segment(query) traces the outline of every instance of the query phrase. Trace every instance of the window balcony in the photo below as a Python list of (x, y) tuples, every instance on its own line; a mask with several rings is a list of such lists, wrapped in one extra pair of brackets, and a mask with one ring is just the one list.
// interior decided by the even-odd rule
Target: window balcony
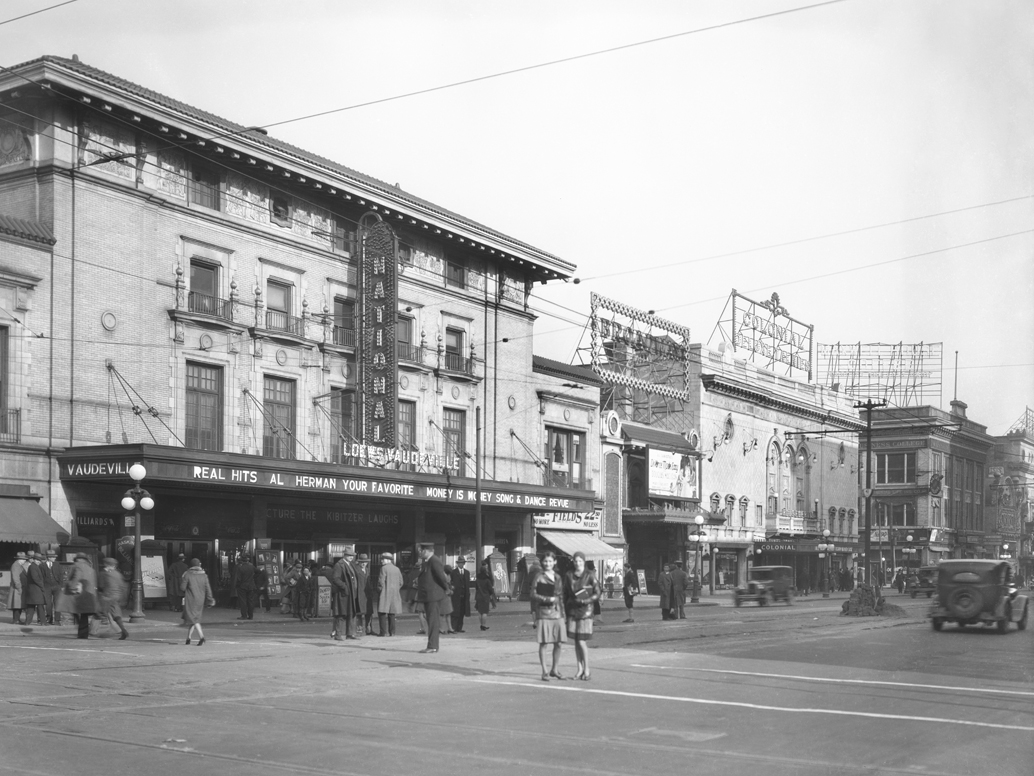
[(334, 345), (339, 346), (352, 348), (356, 348), (356, 331), (354, 328), (338, 326), (334, 326), (333, 331), (333, 337), (332, 341)]
[(20, 442), (20, 409), (0, 409), (0, 442), (15, 443)]
[(474, 375), (474, 363), (473, 359), (465, 357), (459, 354), (451, 353), (444, 353), (444, 368), (449, 371), (470, 375)]
[(295, 336), (304, 338), (305, 334), (303, 319), (292, 316), (283, 311), (271, 310), (266, 309), (265, 318), (266, 328), (271, 331), (275, 331), (284, 332)]
[(818, 520), (805, 511), (787, 510), (780, 510), (777, 514), (770, 511), (766, 516), (766, 531), (784, 534), (803, 534), (818, 533)]
[(230, 301), (197, 292), (191, 291), (188, 296), (188, 312), (196, 314), (207, 315), (230, 321), (232, 320), (232, 305)]
[(423, 348), (418, 345), (413, 345), (409, 343), (398, 342), (397, 345), (397, 356), (399, 360), (414, 363), (422, 363), (423, 359)]

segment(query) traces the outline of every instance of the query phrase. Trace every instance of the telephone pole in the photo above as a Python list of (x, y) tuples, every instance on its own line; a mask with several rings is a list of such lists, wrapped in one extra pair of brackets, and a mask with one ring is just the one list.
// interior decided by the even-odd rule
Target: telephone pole
[(866, 433), (865, 486), (863, 493), (865, 500), (865, 527), (864, 552), (865, 564), (864, 568), (865, 574), (865, 583), (871, 586), (871, 539), (872, 467), (871, 463), (872, 443), (872, 412), (874, 408), (887, 406), (885, 401), (875, 402), (870, 399), (863, 403), (855, 403), (854, 408), (867, 410)]

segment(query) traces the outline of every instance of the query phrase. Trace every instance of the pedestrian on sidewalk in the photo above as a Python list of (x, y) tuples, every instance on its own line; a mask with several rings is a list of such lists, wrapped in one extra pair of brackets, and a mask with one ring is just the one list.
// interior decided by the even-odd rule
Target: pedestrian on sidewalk
[(396, 616), (402, 612), (402, 600), (401, 591), (404, 581), (401, 571), (393, 564), (393, 557), (391, 553), (385, 551), (381, 556), (381, 562), (378, 585), (379, 593), (377, 606), (378, 614), (379, 636), (396, 636)]
[(670, 564), (663, 564), (662, 572), (658, 580), (660, 596), (660, 607), (662, 615), (662, 620), (667, 620), (672, 619), (671, 614), (673, 587), (673, 580), (670, 571)]
[(331, 607), (334, 618), (333, 639), (340, 641), (347, 639), (355, 639), (355, 620), (360, 615), (358, 587), (358, 578), (352, 561), (356, 556), (354, 545), (344, 545), (341, 557), (335, 565), (332, 574), (332, 590)]
[[(547, 550), (542, 559), (542, 565), (531, 585), (531, 598), (534, 605), (534, 616), (537, 640), (539, 645), (539, 656), (541, 671), (541, 680), (548, 682), (551, 677), (563, 680), (558, 668), (563, 644), (566, 640), (561, 604), (563, 592), (563, 581), (555, 570), (556, 559), (553, 552)], [(546, 656), (551, 647), (552, 656), (551, 665), (547, 671)]]
[(21, 624), (21, 616), (23, 605), (24, 586), (26, 579), (25, 567), (22, 562), (27, 560), (26, 552), (17, 552), (10, 570), (11, 578), (7, 606), (12, 611), (12, 624)]
[(98, 608), (96, 594), (97, 576), (85, 553), (77, 553), (72, 569), (66, 581), (63, 593), (59, 598), (56, 610), (77, 615), (77, 639), (88, 639), (90, 619)]
[(255, 578), (256, 594), (256, 602), (259, 607), (264, 609), (266, 613), (270, 613), (271, 605), (269, 597), (269, 578), (268, 573), (262, 565), (256, 564)]
[(451, 617), (453, 610), (452, 600), (453, 588), (451, 583), (452, 567), (444, 564), (443, 569), (446, 577), (450, 582), (446, 590), (446, 594), (439, 603), (440, 633), (452, 634), (453, 632)]
[(593, 604), (600, 599), (601, 591), (600, 585), (593, 572), (586, 568), (585, 554), (578, 550), (573, 557), (574, 568), (564, 577), (563, 606), (567, 619), (567, 637), (574, 640), (577, 666), (576, 679), (588, 681), (591, 676), (588, 660), (588, 648), (587, 641), (591, 640), (593, 631)]
[(241, 615), (238, 619), (243, 620), (253, 620), (254, 610), (255, 582), (255, 568), (251, 561), (250, 555), (244, 553), (236, 569), (234, 586), (238, 599)]
[(302, 567), (300, 576), (295, 580), (295, 584), (292, 589), (293, 597), (292, 605), (296, 616), (300, 621), (310, 621), (307, 612), (312, 594), (313, 582), (311, 571), (308, 567)]
[(681, 561), (676, 561), (671, 572), (672, 584), (672, 619), (685, 619), (686, 592), (689, 586), (689, 577), (683, 569)]
[(45, 560), (39, 566), (44, 578), (44, 587), (45, 603), (48, 625), (60, 625), (60, 616), (55, 614), (55, 601), (57, 593), (60, 589), (61, 583), (59, 576), (59, 568), (56, 562), (57, 554), (52, 551), (47, 551)]
[(203, 570), (199, 559), (195, 558), (190, 561), (190, 566), (183, 577), (184, 601), (184, 620), (189, 627), (185, 644), (190, 645), (192, 636), (196, 630), (199, 639), (197, 645), (201, 647), (205, 642), (205, 637), (201, 625), (204, 606), (215, 606), (215, 601), (207, 574)]
[(488, 630), (487, 620), (490, 609), (495, 605), (495, 593), (494, 582), (489, 559), (485, 559), (476, 575), (475, 586), (475, 609), (478, 613), (481, 631)]
[(371, 631), (366, 616), (369, 604), (368, 574), (369, 558), (366, 553), (361, 553), (353, 564), (355, 569), (357, 582), (358, 608), (356, 614), (357, 626), (354, 634), (360, 638)]
[(373, 624), (375, 618), (379, 613), (380, 587), (380, 556), (375, 556), (370, 559), (367, 568), (367, 576), (365, 588), (366, 594), (364, 621), (366, 635), (374, 635)]
[(111, 627), (117, 626), (121, 634), (119, 638), (124, 641), (129, 635), (123, 621), (120, 603), (126, 594), (126, 584), (117, 566), (117, 559), (109, 557), (104, 559), (102, 569), (97, 578), (98, 600), (98, 618), (105, 618)]
[(186, 562), (184, 553), (179, 553), (176, 561), (169, 566), (168, 573), (166, 577), (167, 593), (172, 604), (175, 612), (182, 612), (183, 584), (183, 576), (189, 568)]
[(35, 609), (35, 624), (42, 626), (45, 621), (45, 584), (43, 574), (39, 564), (42, 559), (37, 553), (33, 552), (28, 559), (25, 576), (23, 605), (26, 613), (26, 624), (33, 624), (33, 612)]
[(461, 555), (457, 558), (455, 570), (451, 571), (450, 580), (452, 587), (451, 602), (453, 610), (451, 616), (451, 630), (458, 633), (464, 632), (464, 618), (471, 616), (470, 585), (470, 573), (465, 569), (466, 558)]
[(441, 562), (434, 553), (434, 543), (419, 543), (419, 550), (422, 561), (421, 571), (418, 579), (417, 602), (424, 604), (426, 614), (428, 639), (426, 648), (420, 651), (424, 653), (436, 653), (439, 648), (440, 614), (442, 601), (448, 596), (449, 581)]
[(638, 579), (636, 574), (632, 569), (629, 563), (625, 562), (623, 568), (624, 568), (623, 585), (622, 590), (624, 599), (624, 603), (628, 613), (628, 618), (623, 622), (628, 623), (634, 623), (633, 613), (634, 597), (639, 595)]

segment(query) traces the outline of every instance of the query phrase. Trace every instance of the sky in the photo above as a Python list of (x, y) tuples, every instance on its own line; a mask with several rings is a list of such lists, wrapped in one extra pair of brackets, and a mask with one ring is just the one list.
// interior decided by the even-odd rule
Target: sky
[(957, 395), (991, 434), (1002, 434), (1034, 404), (1034, 40), (1034, 5), (1027, 0), (590, 0), (404, 0), (373, 3), (345, 0), (79, 0), (19, 19), (61, 0), (6, 0), (0, 7), (0, 64), (8, 66), (47, 54), (71, 57), (241, 124), (270, 126), (269, 134), (401, 188), (574, 263), (579, 281), (535, 286), (536, 354), (568, 362), (583, 362), (591, 291), (689, 327), (694, 341), (718, 345), (717, 328), (732, 289), (761, 302), (775, 293), (795, 319), (814, 325), (816, 343), (943, 343), (942, 409)]

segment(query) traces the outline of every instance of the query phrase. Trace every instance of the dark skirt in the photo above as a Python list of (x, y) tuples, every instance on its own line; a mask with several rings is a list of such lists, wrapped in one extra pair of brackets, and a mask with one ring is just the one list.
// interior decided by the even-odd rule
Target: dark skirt
[(593, 631), (593, 620), (590, 616), (586, 618), (567, 618), (567, 637), (576, 641), (586, 641), (591, 640)]

